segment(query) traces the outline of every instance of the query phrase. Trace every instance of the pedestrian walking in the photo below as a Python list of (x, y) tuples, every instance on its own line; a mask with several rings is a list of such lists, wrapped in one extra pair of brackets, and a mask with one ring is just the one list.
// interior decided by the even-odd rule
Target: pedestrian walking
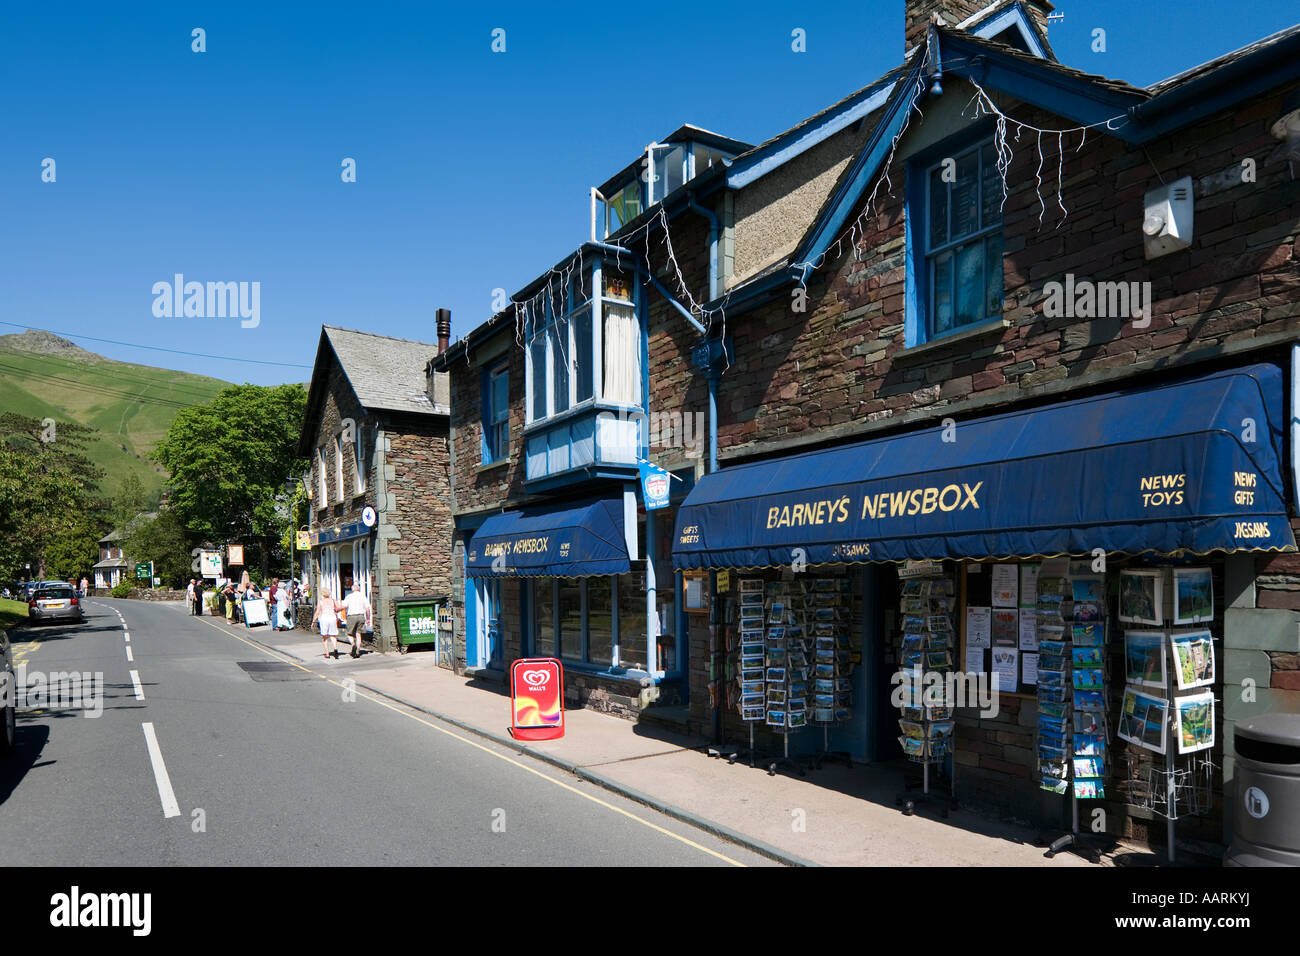
[(187, 586), (186, 595), (186, 602), (187, 612), (192, 616), (194, 612), (195, 590), (195, 579), (191, 579)]
[(290, 598), (286, 585), (277, 578), (273, 580), (273, 593), (275, 612), (275, 630), (289, 630), (293, 627), (290, 618)]
[(194, 592), (195, 598), (192, 613), (197, 616), (202, 616), (203, 612), (203, 598), (204, 592), (202, 579), (195, 579), (194, 584)]
[(324, 657), (329, 660), (334, 659), (336, 639), (339, 622), (338, 618), (341, 606), (331, 598), (328, 587), (322, 586), (320, 590), (320, 596), (316, 604), (312, 620), (313, 626), (318, 622), (325, 650)]
[(84, 599), (88, 595), (89, 583), (88, 579), (84, 575), (80, 582), (80, 597)]
[(350, 656), (358, 659), (361, 655), (362, 637), (363, 627), (371, 630), (371, 610), (370, 603), (362, 593), (360, 583), (353, 583), (351, 592), (344, 601), (346, 631), (351, 645)]

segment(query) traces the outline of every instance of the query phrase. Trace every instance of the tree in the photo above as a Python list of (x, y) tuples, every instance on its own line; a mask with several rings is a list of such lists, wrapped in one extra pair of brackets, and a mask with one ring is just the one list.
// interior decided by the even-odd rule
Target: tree
[(154, 518), (142, 520), (132, 525), (122, 542), (123, 552), (138, 562), (153, 562), (155, 576), (162, 579), (164, 586), (176, 588), (183, 587), (192, 573), (190, 544), (186, 528), (180, 518), (172, 508), (163, 508)]
[[(103, 505), (94, 492), (103, 474), (85, 454), (85, 443), (93, 430), (76, 423), (34, 419), (12, 413), (0, 414), (0, 575), (11, 578), (23, 575), (29, 562), (35, 579), (48, 576), (47, 563), (54, 545), (61, 561), (68, 559), (67, 548), (77, 549), (77, 535), (91, 533), (90, 546), (98, 537), (94, 520)], [(88, 565), (73, 572), (88, 570)]]
[(306, 407), (306, 390), (298, 384), (269, 387), (245, 385), (227, 387), (209, 404), (180, 410), (152, 456), (170, 472), (169, 501), (192, 539), (220, 541), (257, 540), (264, 574), (269, 570), (272, 547), (282, 536), (286, 510), (280, 506), (286, 480), (306, 469), (306, 461), (297, 457), (295, 450)]

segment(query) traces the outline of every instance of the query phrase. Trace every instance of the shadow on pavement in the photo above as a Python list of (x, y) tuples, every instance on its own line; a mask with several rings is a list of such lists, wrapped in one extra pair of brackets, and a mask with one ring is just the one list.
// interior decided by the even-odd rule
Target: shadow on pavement
[(54, 761), (37, 763), (50, 736), (50, 729), (35, 718), (20, 713), (18, 717), (14, 752), (6, 759), (0, 759), (0, 804), (4, 803), (20, 782), (32, 768), (52, 765)]

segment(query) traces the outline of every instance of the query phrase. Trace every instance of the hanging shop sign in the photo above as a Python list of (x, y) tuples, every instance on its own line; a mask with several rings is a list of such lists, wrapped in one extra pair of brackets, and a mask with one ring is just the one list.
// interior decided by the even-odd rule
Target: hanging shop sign
[(311, 549), (311, 536), (309, 531), (298, 531), (296, 534), (296, 549), (302, 551), (307, 551)]
[(368, 528), (373, 528), (377, 520), (377, 516), (374, 508), (370, 506), (366, 506), (362, 513), (362, 523)]
[(559, 660), (551, 658), (516, 659), (511, 668), (512, 722), (510, 732), (515, 739), (530, 740), (556, 739), (564, 736), (563, 681), (562, 666)]
[(244, 550), (242, 545), (231, 544), (227, 546), (227, 563), (231, 566), (244, 566)]
[(663, 508), (669, 506), (671, 477), (667, 471), (641, 459), (639, 466), (643, 495), (644, 506), (647, 511)]

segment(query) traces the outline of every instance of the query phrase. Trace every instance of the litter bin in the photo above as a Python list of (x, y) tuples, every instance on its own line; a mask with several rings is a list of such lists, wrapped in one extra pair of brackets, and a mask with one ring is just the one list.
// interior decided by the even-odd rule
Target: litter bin
[(1300, 714), (1277, 713), (1260, 716), (1237, 724), (1234, 733), (1236, 760), (1236, 805), (1233, 810), (1233, 838), (1224, 859), (1224, 866), (1300, 866)]

